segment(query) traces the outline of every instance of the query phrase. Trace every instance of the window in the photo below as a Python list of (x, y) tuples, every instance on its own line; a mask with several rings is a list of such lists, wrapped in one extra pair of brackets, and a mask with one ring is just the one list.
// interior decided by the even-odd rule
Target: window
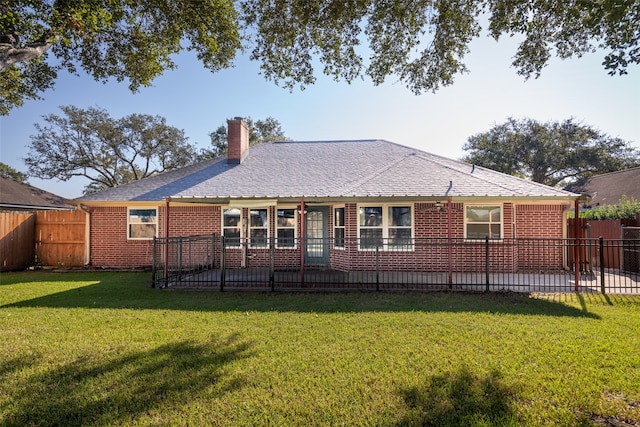
[(345, 207), (339, 208), (334, 208), (334, 247), (339, 248), (345, 248)]
[(360, 249), (374, 249), (379, 248), (387, 250), (405, 250), (412, 249), (412, 208), (409, 206), (361, 206), (359, 210), (359, 227)]
[(295, 242), (296, 222), (295, 209), (277, 209), (277, 215), (276, 246), (280, 248), (295, 248), (296, 244)]
[(142, 209), (134, 208), (128, 210), (128, 239), (153, 239), (157, 234), (157, 210), (154, 208), (146, 208)]
[(268, 209), (250, 209), (249, 214), (250, 214), (249, 223), (249, 246), (255, 248), (259, 247), (262, 248), (268, 246)]
[(232, 209), (224, 209), (223, 214), (223, 233), (226, 247), (240, 247), (241, 231), (241, 210), (237, 208)]
[(388, 227), (389, 248), (398, 249), (410, 249), (412, 238), (411, 240), (412, 233), (411, 208), (406, 206), (397, 207), (395, 206), (388, 207), (389, 229)]
[(360, 249), (376, 249), (376, 247), (382, 247), (383, 243), (382, 238), (383, 238), (382, 217), (383, 208), (379, 206), (374, 207), (360, 207), (360, 228), (359, 232), (360, 242)]
[(465, 206), (465, 238), (470, 239), (483, 239), (487, 237), (491, 239), (502, 239), (502, 211), (501, 206), (493, 205), (495, 206)]

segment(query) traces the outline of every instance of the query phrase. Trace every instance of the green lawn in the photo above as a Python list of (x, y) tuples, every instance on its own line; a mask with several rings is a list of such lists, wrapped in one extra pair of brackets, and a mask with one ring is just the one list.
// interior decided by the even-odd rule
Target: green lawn
[(607, 425), (607, 420), (640, 424), (640, 297), (575, 294), (548, 295), (421, 293), (241, 293), (162, 291), (149, 288), (149, 273), (69, 273), (31, 272), (0, 275), (0, 426), (72, 425), (399, 425)]

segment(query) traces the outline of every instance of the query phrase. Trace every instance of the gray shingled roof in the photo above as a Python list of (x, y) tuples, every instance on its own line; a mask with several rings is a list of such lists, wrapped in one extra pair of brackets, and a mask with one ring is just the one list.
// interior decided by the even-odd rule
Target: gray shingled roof
[(7, 209), (68, 209), (72, 207), (65, 204), (65, 199), (52, 193), (33, 186), (29, 184), (20, 182), (12, 178), (0, 176), (0, 208)]
[(572, 199), (575, 194), (461, 162), (434, 155), (423, 151), (382, 140), (359, 140), (352, 141), (273, 142), (251, 147), (247, 158), (240, 165), (228, 164), (225, 158), (214, 159), (76, 199), (77, 202), (104, 201), (158, 201), (167, 198), (217, 198), (222, 199), (245, 198), (330, 198), (401, 197), (422, 198), (451, 196), (456, 197), (488, 196), (493, 197)]
[(595, 207), (601, 205), (618, 205), (623, 195), (630, 199), (640, 200), (640, 167), (636, 167), (619, 171), (594, 176), (570, 185), (565, 188), (566, 190), (578, 193), (588, 194), (591, 198), (588, 203), (590, 207)]

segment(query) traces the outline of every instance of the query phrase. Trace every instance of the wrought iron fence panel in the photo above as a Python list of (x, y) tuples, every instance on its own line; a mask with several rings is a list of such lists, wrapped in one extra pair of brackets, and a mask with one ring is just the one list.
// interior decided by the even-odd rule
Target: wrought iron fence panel
[[(374, 245), (370, 239), (341, 237), (337, 239), (316, 239), (311, 259), (305, 248), (305, 239), (288, 237), (285, 245), (274, 238), (258, 240), (240, 238), (226, 239), (218, 235), (156, 238), (154, 244), (153, 281), (155, 287), (178, 287), (226, 290), (276, 291), (297, 290), (343, 291), (347, 290), (384, 291), (436, 290), (465, 291), (565, 292), (640, 293), (640, 273), (633, 254), (640, 253), (640, 239), (626, 238), (616, 240), (599, 238), (579, 239), (480, 239), (472, 240), (452, 238), (377, 239)], [(323, 264), (316, 263), (319, 251), (326, 251)]]

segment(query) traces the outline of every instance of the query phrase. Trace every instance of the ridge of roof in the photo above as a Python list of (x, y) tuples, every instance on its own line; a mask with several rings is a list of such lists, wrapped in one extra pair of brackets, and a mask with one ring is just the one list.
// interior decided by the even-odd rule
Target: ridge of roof
[(355, 188), (376, 177), (381, 175), (385, 172), (401, 162), (408, 157), (416, 154), (414, 153), (408, 153), (407, 155), (401, 156), (390, 162), (383, 168), (377, 170), (371, 174), (360, 179), (352, 183), (348, 183), (351, 185), (340, 190), (340, 194), (347, 194), (347, 191), (351, 191)]
[[(437, 160), (427, 159), (434, 162), (445, 168), (468, 174), (474, 174), (476, 170), (485, 174), (495, 177), (507, 176), (512, 180), (516, 180), (524, 185), (547, 189), (551, 189), (568, 196), (574, 194), (566, 190), (548, 186), (543, 184), (521, 178), (516, 176), (510, 175), (471, 163), (460, 160), (452, 159), (435, 154), (419, 150), (421, 154), (418, 155), (425, 158), (434, 158)], [(504, 183), (498, 182), (494, 180), (489, 180), (481, 174), (475, 174), (474, 177), (478, 179), (509, 191), (513, 191), (513, 188)], [(453, 168), (452, 164), (458, 166)]]
[(590, 176), (567, 186), (568, 187), (582, 183), (587, 182), (594, 179), (605, 179), (613, 175), (619, 174), (623, 174), (636, 171), (636, 170), (640, 170), (640, 166), (633, 167), (624, 169)]

